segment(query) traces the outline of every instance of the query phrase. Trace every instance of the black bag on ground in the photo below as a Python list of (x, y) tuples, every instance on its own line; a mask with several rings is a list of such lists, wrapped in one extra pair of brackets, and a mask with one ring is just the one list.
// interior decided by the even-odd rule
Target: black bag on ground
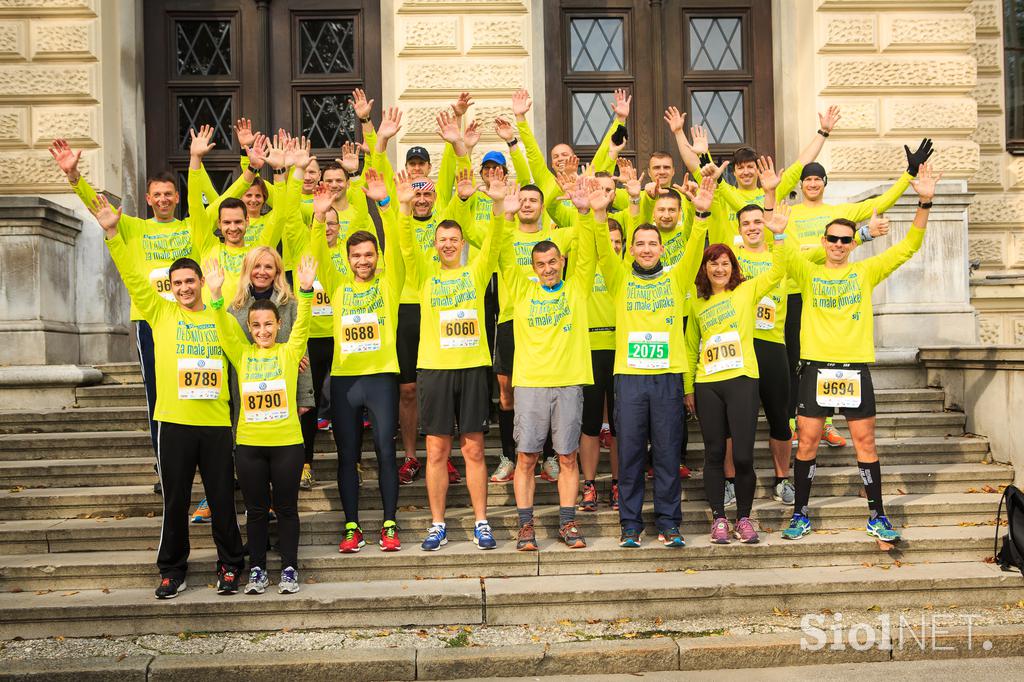
[[(1012, 484), (1007, 486), (1000, 501), (997, 517), (995, 541), (995, 560), (1002, 570), (1006, 571), (1019, 570), (1024, 576), (1024, 492)], [(1001, 514), (1004, 503), (1007, 511), (1008, 531), (1003, 538), (1002, 548), (998, 549), (999, 539)]]

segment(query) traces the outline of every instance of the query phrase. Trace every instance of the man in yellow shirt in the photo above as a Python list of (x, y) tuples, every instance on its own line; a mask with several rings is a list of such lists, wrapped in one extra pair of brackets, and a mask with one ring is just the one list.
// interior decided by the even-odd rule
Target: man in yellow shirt
[(789, 527), (783, 531), (783, 538), (797, 539), (811, 532), (808, 505), (817, 449), (826, 416), (838, 410), (847, 418), (870, 510), (866, 533), (887, 543), (901, 539), (885, 515), (881, 496), (881, 474), (875, 442), (875, 400), (869, 365), (875, 360), (873, 332), (872, 290), (912, 256), (922, 245), (929, 212), (940, 175), (934, 175), (926, 163), (914, 168), (913, 186), (918, 195), (919, 207), (906, 237), (882, 253), (854, 263), (849, 262), (857, 229), (853, 220), (838, 217), (827, 224), (820, 242), (825, 251), (825, 263), (817, 266), (800, 257), (790, 257), (787, 270), (803, 297), (798, 403), (799, 446), (794, 467), (795, 489), (794, 513)]
[(212, 529), (218, 555), (218, 593), (235, 594), (246, 562), (234, 507), (234, 477), (226, 363), (213, 312), (205, 306), (202, 295), (204, 283), (201, 267), (191, 258), (179, 258), (167, 268), (173, 302), (163, 298), (134, 264), (131, 249), (120, 233), (126, 221), (101, 195), (93, 204), (93, 212), (104, 231), (110, 254), (143, 318), (151, 325), (155, 344), (157, 395), (155, 417), (158, 423), (158, 468), (163, 490), (162, 531), (156, 560), (162, 577), (155, 594), (158, 599), (172, 598), (185, 589), (189, 544), (188, 504), (197, 467), (200, 471), (204, 490), (213, 512)]
[[(579, 487), (578, 449), (580, 441), (583, 404), (583, 386), (594, 383), (590, 359), (588, 303), (593, 287), (596, 263), (594, 231), (600, 228), (602, 240), (607, 230), (607, 208), (611, 198), (593, 179), (581, 178), (572, 199), (577, 209), (584, 214), (578, 239), (577, 260), (568, 278), (563, 280), (566, 259), (558, 245), (552, 240), (542, 240), (531, 247), (532, 277), (523, 273), (516, 259), (502, 258), (500, 262), (509, 300), (515, 303), (513, 323), (518, 345), (512, 375), (516, 405), (514, 430), (518, 453), (514, 479), (514, 489), (520, 526), (517, 550), (537, 550), (533, 519), (535, 483), (534, 472), (549, 432), (552, 436), (552, 445), (559, 458), (559, 536), (569, 548), (583, 548), (587, 543), (575, 523), (576, 500)], [(506, 198), (506, 221), (514, 220), (519, 196), (514, 194)], [(559, 358), (557, 365), (550, 363), (551, 358)]]

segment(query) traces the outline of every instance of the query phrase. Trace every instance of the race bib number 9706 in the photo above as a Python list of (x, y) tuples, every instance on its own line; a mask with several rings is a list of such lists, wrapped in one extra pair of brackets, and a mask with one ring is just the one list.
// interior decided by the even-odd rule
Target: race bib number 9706
[(824, 407), (855, 408), (860, 406), (862, 398), (861, 383), (861, 374), (859, 370), (826, 369), (819, 369), (817, 374), (816, 389), (816, 401), (818, 405)]
[(706, 376), (723, 371), (742, 368), (744, 364), (741, 341), (737, 331), (730, 331), (711, 336), (705, 342), (700, 354)]

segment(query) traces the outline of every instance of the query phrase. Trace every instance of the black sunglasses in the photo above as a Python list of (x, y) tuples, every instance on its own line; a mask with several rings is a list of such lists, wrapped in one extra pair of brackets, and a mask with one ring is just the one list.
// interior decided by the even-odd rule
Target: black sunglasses
[(840, 243), (846, 245), (851, 244), (854, 240), (854, 236), (841, 236), (830, 234), (826, 234), (825, 239), (830, 243)]

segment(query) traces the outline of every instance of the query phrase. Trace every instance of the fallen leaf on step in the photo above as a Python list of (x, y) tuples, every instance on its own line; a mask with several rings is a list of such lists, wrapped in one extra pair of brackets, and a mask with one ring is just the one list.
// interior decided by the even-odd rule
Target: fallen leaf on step
[(823, 615), (833, 615), (833, 611), (831, 609), (825, 608), (819, 611), (819, 613)]
[(589, 624), (597, 624), (602, 622), (602, 620), (600, 619), (588, 619), (586, 622)]
[(110, 593), (110, 589), (105, 587), (101, 590), (103, 594), (108, 594)]
[(976, 489), (977, 488), (972, 487), (966, 490), (966, 493), (972, 494), (980, 492)]
[(879, 565), (879, 569), (880, 568), (883, 570), (889, 570), (891, 566), (887, 565)]
[(1016, 605), (1017, 605), (1018, 608), (1020, 608), (1024, 609), (1024, 599), (1018, 601)]
[(14, 493), (18, 493), (22, 492), (25, 488), (24, 486), (18, 485), (16, 486), (10, 487), (9, 492)]
[(116, 662), (120, 662), (126, 658), (128, 654), (119, 654), (116, 658)]
[(530, 637), (533, 642), (538, 642), (540, 641), (540, 637), (536, 635), (534, 635)]
[(623, 624), (631, 622), (631, 618), (620, 618), (613, 621), (617, 624)]
[(793, 615), (789, 609), (783, 610), (777, 607), (773, 607), (772, 611), (774, 615), (779, 616), (789, 616)]
[(933, 609), (933, 605), (930, 603), (926, 603), (922, 608), (926, 610), (931, 610)]
[(876, 605), (873, 605), (867, 609), (867, 611), (872, 612), (880, 612), (881, 610), (880, 606)]
[(403, 590), (407, 590), (409, 589), (408, 585), (403, 585), (402, 588)]
[(8, 590), (12, 593), (19, 593), (23, 592), (23, 589), (21, 588), (15, 587), (10, 590)]
[(70, 591), (63, 594), (62, 596), (72, 596), (79, 593), (79, 591), (75, 590), (77, 591)]
[(212, 589), (215, 588), (215, 584), (212, 584), (208, 583), (206, 587)]
[(417, 632), (417, 636), (422, 639), (428, 638), (428, 634), (425, 630), (421, 630)]
[(875, 564), (868, 562), (862, 562), (862, 564), (861, 565), (866, 568), (869, 568), (873, 566)]
[(699, 572), (696, 569), (688, 568), (683, 572), (686, 574), (695, 574)]
[(154, 518), (155, 516), (155, 512), (149, 511), (151, 512), (147, 512), (145, 516), (148, 518)]
[(985, 485), (982, 489), (983, 492), (988, 493), (997, 493), (998, 491), (990, 485)]
[(904, 563), (898, 560), (896, 560), (895, 559), (894, 564), (896, 567), (901, 567), (905, 564)]
[(47, 589), (43, 589), (45, 590), (38, 590), (34, 593), (37, 595), (43, 595), (47, 594), (51, 592), (51, 590)]
[(990, 564), (994, 564), (996, 560), (994, 556), (986, 556), (983, 560), (985, 563)]
[(123, 520), (127, 518), (126, 514), (122, 512), (118, 512), (114, 517), (115, 520)]
[(424, 576), (420, 576), (416, 575), (418, 576), (414, 576), (415, 580), (420, 581), (420, 580), (424, 580)]
[(318, 581), (314, 578), (307, 578), (305, 582), (308, 584), (316, 584)]
[(557, 622), (559, 623), (557, 624), (567, 627), (572, 625), (572, 621), (567, 619), (564, 619)]
[(657, 573), (664, 573), (666, 569), (662, 568), (658, 568), (654, 571)]
[(628, 632), (630, 633), (625, 633), (624, 632), (623, 637), (629, 639), (636, 638), (637, 634), (638, 633), (632, 632)]
[(290, 627), (283, 627), (281, 630), (282, 633), (287, 633), (291, 631)]
[(903, 489), (899, 488), (896, 489), (898, 495), (905, 495), (907, 494)]
[(652, 639), (657, 638), (663, 638), (666, 636), (665, 635), (660, 633), (656, 633), (652, 635), (651, 636)]

